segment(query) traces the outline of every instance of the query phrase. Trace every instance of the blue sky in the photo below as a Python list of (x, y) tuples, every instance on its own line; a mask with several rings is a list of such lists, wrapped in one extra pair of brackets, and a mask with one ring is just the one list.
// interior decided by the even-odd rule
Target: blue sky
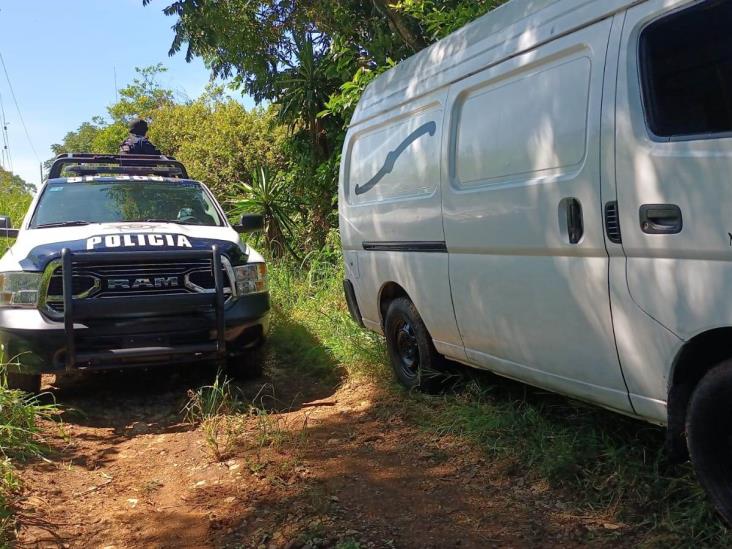
[[(135, 76), (135, 66), (147, 66), (161, 62), (170, 70), (160, 79), (163, 85), (191, 98), (197, 97), (208, 83), (209, 73), (198, 58), (189, 64), (181, 53), (169, 59), (167, 54), (173, 35), (171, 27), (176, 18), (163, 16), (162, 9), (170, 2), (155, 0), (145, 8), (140, 0), (0, 0), (0, 51), (5, 61), (16, 96), (32, 142), (41, 161), (51, 157), (50, 145), (60, 141), (64, 135), (95, 115), (106, 114), (106, 107), (115, 100), (115, 67), (118, 86), (122, 87)], [(0, 90), (6, 115), (14, 171), (30, 182), (38, 184), (40, 179), (38, 160), (26, 138), (5, 78), (0, 69)]]

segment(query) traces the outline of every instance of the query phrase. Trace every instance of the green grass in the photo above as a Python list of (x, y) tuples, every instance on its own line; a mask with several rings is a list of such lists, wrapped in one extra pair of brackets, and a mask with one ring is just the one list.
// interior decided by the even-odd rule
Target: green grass
[[(13, 226), (18, 228), (30, 204), (32, 196), (28, 195), (22, 195), (15, 193), (4, 192), (3, 189), (0, 189), (0, 216), (10, 216)], [(2, 256), (12, 243), (11, 239), (0, 238), (0, 256)]]
[[(506, 475), (550, 486), (572, 515), (593, 515), (624, 526), (621, 531), (603, 533), (611, 541), (620, 535), (646, 546), (731, 546), (732, 537), (712, 510), (689, 465), (673, 466), (667, 462), (663, 451), (663, 429), (494, 376), (467, 371), (454, 394), (439, 396), (403, 395), (398, 410), (426, 430), (436, 434), (461, 437), (480, 446), (488, 459), (501, 464)], [(272, 266), (270, 279), (275, 305), (275, 320), (271, 344), (275, 353), (284, 353), (289, 365), (327, 377), (368, 377), (389, 396), (399, 391), (393, 384), (381, 337), (365, 332), (350, 320), (342, 295), (340, 262), (331, 258), (323, 262), (314, 261), (310, 268), (280, 263)], [(386, 406), (395, 399), (385, 398)]]
[(40, 396), (32, 396), (20, 391), (8, 389), (5, 377), (5, 369), (0, 356), (0, 547), (10, 543), (13, 533), (12, 500), (22, 486), (15, 467), (16, 463), (30, 459), (43, 457), (49, 451), (41, 432), (41, 424), (43, 420), (58, 420), (59, 410), (58, 405), (44, 403)]
[(234, 385), (231, 380), (220, 372), (211, 385), (201, 387), (195, 391), (190, 390), (188, 395), (189, 399), (183, 410), (187, 422), (196, 425), (200, 425), (208, 451), (215, 461), (223, 461), (228, 458), (243, 436), (243, 413), (249, 409), (250, 405), (246, 404), (244, 396), (239, 388)]
[(386, 357), (382, 340), (379, 336), (363, 330), (352, 321), (345, 306), (342, 286), (343, 274), (341, 269), (328, 262), (316, 262), (305, 271), (300, 265), (281, 263), (271, 266), (269, 275), (274, 301), (273, 327), (270, 343), (280, 359), (284, 358), (289, 365), (332, 380), (344, 373), (351, 377), (365, 376), (382, 378), (387, 375)]

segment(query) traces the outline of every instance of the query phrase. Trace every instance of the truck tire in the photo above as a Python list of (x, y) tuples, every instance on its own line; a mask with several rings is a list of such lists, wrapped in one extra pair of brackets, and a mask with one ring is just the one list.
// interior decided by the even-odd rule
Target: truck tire
[(430, 335), (415, 306), (408, 298), (402, 297), (391, 302), (387, 310), (384, 325), (384, 329), (390, 363), (399, 383), (408, 390), (417, 390), (430, 394), (440, 393), (446, 386), (446, 380), (444, 358), (437, 353)]
[(263, 344), (261, 343), (254, 347), (232, 355), (226, 358), (226, 373), (231, 377), (238, 380), (256, 379), (263, 375), (264, 361)]
[(7, 388), (21, 390), (32, 394), (36, 394), (40, 393), (41, 385), (41, 374), (24, 374), (13, 372), (7, 372)]
[(732, 425), (728, 420), (732, 415), (732, 359), (721, 363), (706, 373), (694, 390), (689, 405), (686, 418), (687, 442), (692, 463), (698, 480), (708, 495), (717, 511), (728, 525), (732, 526), (732, 466)]

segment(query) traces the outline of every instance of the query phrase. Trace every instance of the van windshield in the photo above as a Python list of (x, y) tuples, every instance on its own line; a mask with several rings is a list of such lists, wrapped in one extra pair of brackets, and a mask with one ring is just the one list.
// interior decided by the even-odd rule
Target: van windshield
[(198, 183), (191, 181), (137, 181), (108, 179), (104, 181), (65, 182), (49, 182), (40, 198), (29, 228), (39, 228), (68, 225), (81, 225), (93, 223), (135, 222), (171, 222), (185, 224), (209, 226), (222, 226), (222, 220), (208, 192)]

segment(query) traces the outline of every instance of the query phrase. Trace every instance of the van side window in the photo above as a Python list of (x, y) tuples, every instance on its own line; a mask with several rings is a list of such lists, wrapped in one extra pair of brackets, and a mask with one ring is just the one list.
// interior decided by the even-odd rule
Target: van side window
[(645, 110), (649, 127), (655, 135), (666, 138), (732, 132), (732, 20), (732, 2), (715, 0), (708, 1), (663, 18), (649, 25), (640, 36), (640, 63), (643, 82)]

